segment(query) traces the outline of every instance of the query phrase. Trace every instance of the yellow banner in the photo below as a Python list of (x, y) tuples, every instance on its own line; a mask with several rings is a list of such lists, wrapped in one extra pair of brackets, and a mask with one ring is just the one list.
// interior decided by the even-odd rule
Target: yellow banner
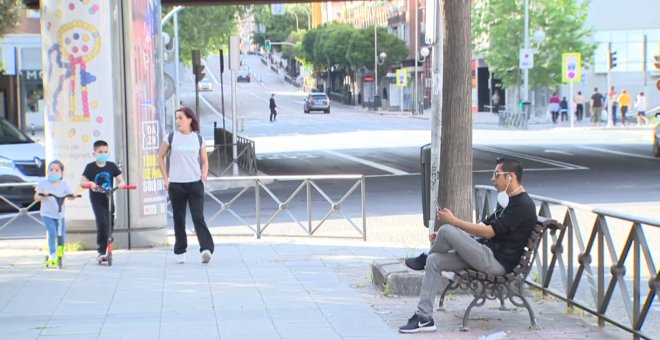
[(396, 72), (396, 86), (399, 87), (407, 87), (408, 85), (408, 73), (406, 69), (397, 69)]

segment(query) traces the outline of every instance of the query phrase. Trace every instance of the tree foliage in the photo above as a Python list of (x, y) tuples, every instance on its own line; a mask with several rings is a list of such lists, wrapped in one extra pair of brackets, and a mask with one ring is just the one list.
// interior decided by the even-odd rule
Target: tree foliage
[[(226, 48), (230, 36), (236, 33), (237, 28), (238, 18), (249, 10), (249, 6), (190, 6), (178, 12), (179, 41), (181, 61), (189, 64), (191, 63), (191, 51), (195, 49), (199, 49), (202, 57), (212, 54), (217, 54), (220, 48)], [(173, 37), (173, 23), (170, 19), (163, 29)], [(173, 8), (165, 5), (162, 10), (164, 15)]]
[[(529, 12), (530, 46), (537, 49), (534, 58), (534, 67), (529, 70), (529, 86), (556, 86), (561, 84), (561, 68), (562, 54), (568, 52), (580, 52), (585, 65), (592, 60), (596, 45), (587, 41), (592, 32), (585, 26), (589, 1), (567, 0), (535, 0), (530, 2)], [(522, 84), (522, 74), (519, 68), (519, 50), (524, 47), (524, 0), (489, 0), (487, 1), (476, 1), (472, 9), (473, 22), (472, 31), (475, 54), (484, 57), (495, 77), (501, 79), (505, 88)], [(545, 40), (539, 44), (533, 41), (533, 33), (539, 29), (545, 33)]]
[[(295, 56), (307, 63), (313, 65), (316, 69), (325, 68), (331, 65), (337, 65), (341, 68), (345, 69), (349, 67), (356, 70), (362, 67), (372, 69), (374, 65), (374, 26), (361, 29), (356, 29), (349, 25), (338, 23), (331, 24), (313, 29), (305, 34), (299, 47), (295, 49)], [(378, 52), (387, 52), (387, 57), (380, 68), (384, 68), (405, 58), (408, 53), (408, 49), (403, 40), (387, 32), (385, 28), (377, 28)]]
[[(309, 10), (303, 7), (308, 5), (299, 4), (297, 5), (287, 5), (284, 15), (273, 15), (270, 6), (254, 6), (253, 13), (255, 24), (264, 26), (265, 32), (254, 32), (254, 43), (263, 45), (265, 40), (268, 39), (274, 42), (291, 42), (291, 36), (298, 28), (300, 32), (304, 31), (308, 26), (308, 17), (305, 12)], [(273, 45), (273, 49), (290, 52), (290, 50), (278, 45)], [(296, 27), (296, 14), (298, 18), (298, 27)]]
[(7, 32), (16, 27), (20, 24), (23, 17), (25, 8), (22, 0), (0, 0), (0, 37), (4, 36)]
[[(351, 38), (348, 45), (347, 57), (349, 64), (356, 68), (364, 67), (372, 69), (374, 65), (374, 57), (376, 54), (374, 51), (374, 28), (371, 26), (356, 31)], [(387, 57), (379, 68), (379, 73), (383, 75), (383, 70), (392, 64), (403, 60), (408, 54), (408, 48), (403, 40), (387, 32), (386, 28), (378, 27), (377, 31), (378, 48), (377, 55), (384, 51), (387, 55)]]

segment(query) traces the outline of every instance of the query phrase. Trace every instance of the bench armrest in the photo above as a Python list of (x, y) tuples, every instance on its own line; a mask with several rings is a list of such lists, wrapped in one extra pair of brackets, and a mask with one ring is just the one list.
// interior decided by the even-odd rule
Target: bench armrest
[(542, 216), (537, 216), (538, 222), (548, 229), (553, 233), (558, 230), (563, 230), (564, 228), (563, 224), (559, 223), (557, 220), (550, 218)]

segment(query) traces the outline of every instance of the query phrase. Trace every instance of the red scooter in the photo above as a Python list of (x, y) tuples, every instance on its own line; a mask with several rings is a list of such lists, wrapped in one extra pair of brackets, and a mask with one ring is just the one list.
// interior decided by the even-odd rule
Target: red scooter
[(108, 235), (107, 246), (105, 255), (99, 257), (98, 262), (100, 264), (103, 262), (107, 262), (109, 266), (112, 266), (112, 258), (113, 238), (112, 234), (113, 230), (113, 226), (112, 201), (112, 196), (116, 190), (123, 189), (128, 190), (132, 189), (136, 189), (136, 185), (125, 185), (122, 189), (118, 186), (113, 188), (104, 188), (100, 187), (92, 188), (92, 185), (86, 183), (83, 188), (92, 190), (96, 192), (104, 193), (108, 200)]

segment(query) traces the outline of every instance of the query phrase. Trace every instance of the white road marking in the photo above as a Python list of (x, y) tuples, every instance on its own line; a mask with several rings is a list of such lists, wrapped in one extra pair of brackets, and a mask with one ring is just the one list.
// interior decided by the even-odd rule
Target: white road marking
[(620, 151), (616, 151), (602, 148), (587, 146), (578, 146), (578, 147), (583, 149), (595, 151), (620, 155), (638, 158), (656, 160), (660, 160), (659, 158), (656, 158), (652, 156), (642, 155), (624, 152)]
[[(525, 172), (546, 171), (565, 171), (582, 170), (580, 169), (558, 168), (525, 168), (524, 170)], [(365, 178), (374, 178), (387, 177), (400, 176), (397, 174), (380, 174), (378, 175), (366, 175)], [(485, 169), (483, 170), (473, 170), (473, 173), (492, 173), (494, 169)], [(421, 176), (421, 173), (406, 173), (405, 176)]]
[(538, 157), (515, 152), (511, 151), (505, 150), (484, 146), (476, 146), (476, 145), (472, 148), (493, 153), (511, 156), (517, 158), (530, 160), (555, 166), (562, 168), (576, 170), (586, 170), (590, 168), (577, 165), (545, 158)]
[(547, 153), (561, 154), (569, 156), (574, 156), (574, 154), (569, 152), (558, 150), (544, 150), (545, 153)]
[(410, 173), (397, 169), (378, 163), (367, 160), (349, 155), (344, 153), (328, 150), (323, 152), (325, 152), (332, 155), (346, 159), (351, 161), (365, 165), (396, 175), (407, 175)]

